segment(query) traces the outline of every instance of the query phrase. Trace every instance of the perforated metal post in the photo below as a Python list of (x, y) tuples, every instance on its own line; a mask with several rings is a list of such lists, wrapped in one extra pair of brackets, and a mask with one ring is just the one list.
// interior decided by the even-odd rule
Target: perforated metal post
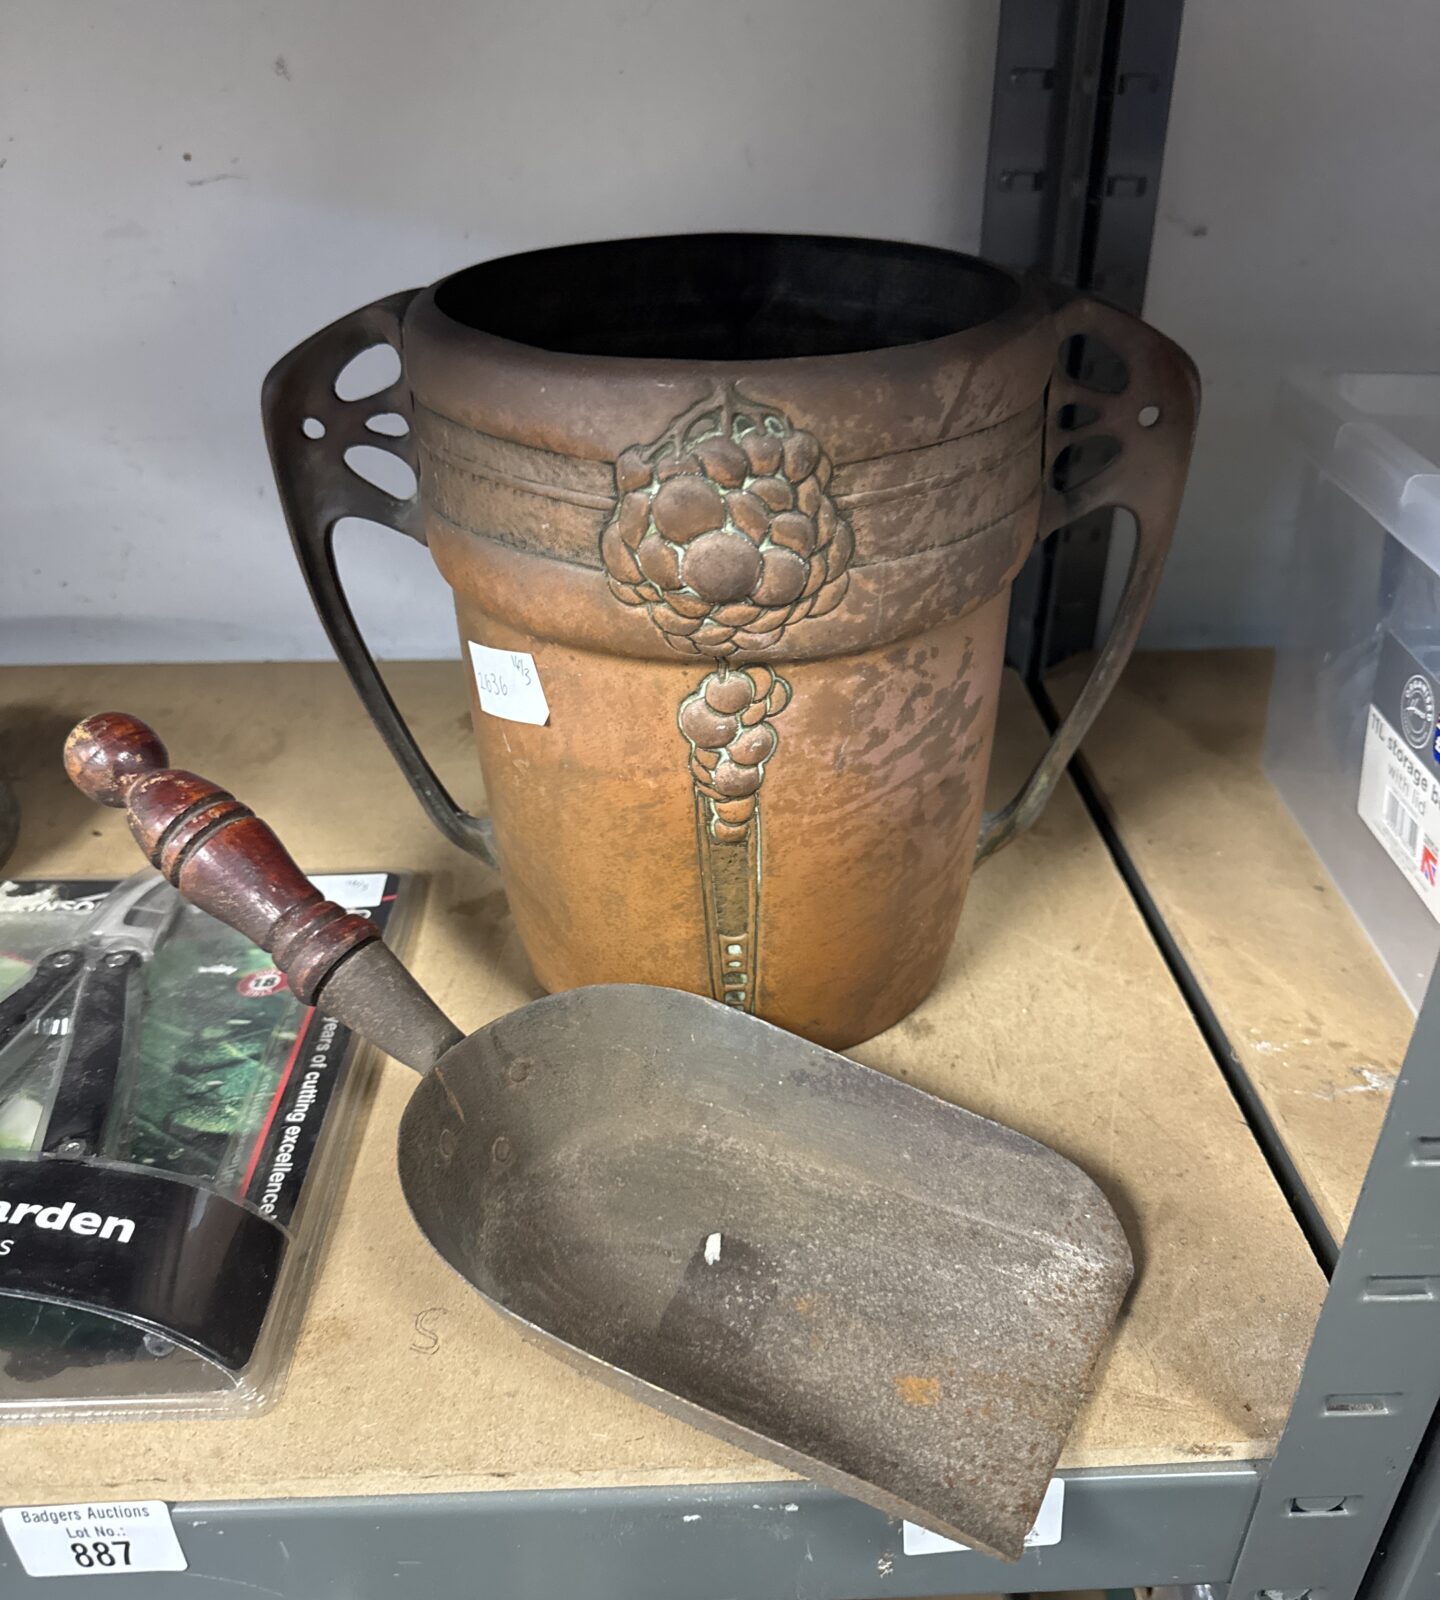
[[(1014, 270), (1039, 272), (1058, 282), (1083, 288), (1138, 316), (1143, 302), (1183, 0), (1150, 0), (1143, 6), (1118, 0), (1001, 0), (981, 244), (982, 255)], [(1079, 519), (1032, 554), (1013, 586), (1007, 660), (1033, 682), (1056, 662), (1094, 644), (1107, 563), (1112, 515), (1107, 511)]]
[(1440, 1592), (1440, 1412), (1438, 1412), (1423, 1450), (1424, 1460), (1409, 1481), (1372, 1566), (1370, 1583), (1365, 1592), (1366, 1600), (1433, 1600)]
[(1261, 1489), (1230, 1588), (1230, 1600), (1351, 1600), (1356, 1595), (1440, 1398), (1440, 981), (1432, 980), (1370, 1166), (1345, 1237), (1284, 1434)]

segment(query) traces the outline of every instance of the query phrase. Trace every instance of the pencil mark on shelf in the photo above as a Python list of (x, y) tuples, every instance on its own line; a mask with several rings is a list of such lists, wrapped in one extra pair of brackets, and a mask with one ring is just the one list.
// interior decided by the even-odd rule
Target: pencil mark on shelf
[(439, 1348), (441, 1341), (436, 1326), (440, 1318), (445, 1315), (445, 1307), (433, 1306), (417, 1312), (414, 1321), (416, 1336), (410, 1343), (409, 1349), (413, 1352), (426, 1356), (432, 1356)]

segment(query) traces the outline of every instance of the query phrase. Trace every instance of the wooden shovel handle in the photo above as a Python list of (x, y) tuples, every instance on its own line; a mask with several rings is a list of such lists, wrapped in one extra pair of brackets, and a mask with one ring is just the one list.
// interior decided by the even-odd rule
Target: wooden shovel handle
[(165, 746), (147, 725), (126, 713), (108, 712), (85, 719), (70, 732), (65, 745), (66, 772), (82, 793), (106, 806), (125, 809), (131, 832), (147, 858), (188, 901), (239, 932), (272, 955), (294, 993), (312, 1004), (326, 979), (347, 955), (382, 936), (374, 922), (325, 900), (302, 873), (270, 828), (223, 788), (190, 772), (169, 768)]

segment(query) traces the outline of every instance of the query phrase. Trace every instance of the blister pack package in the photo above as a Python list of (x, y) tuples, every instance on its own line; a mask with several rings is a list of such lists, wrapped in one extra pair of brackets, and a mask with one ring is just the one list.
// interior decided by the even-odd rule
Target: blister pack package
[[(367, 1046), (292, 994), (268, 955), (180, 899), (155, 872), (125, 880), (0, 883), (0, 1420), (259, 1411), (281, 1388), (362, 1105)], [(413, 883), (406, 875), (376, 871), (315, 877), (324, 896), (371, 916), (395, 939)]]

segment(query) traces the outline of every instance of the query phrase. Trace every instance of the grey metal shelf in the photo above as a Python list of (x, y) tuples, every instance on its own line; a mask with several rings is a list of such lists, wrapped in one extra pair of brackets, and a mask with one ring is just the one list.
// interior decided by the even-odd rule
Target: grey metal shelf
[[(1273, 1462), (1067, 1472), (1063, 1536), (1057, 1545), (1029, 1550), (1014, 1567), (971, 1552), (905, 1556), (899, 1522), (826, 1490), (794, 1484), (200, 1504), (173, 1508), (191, 1570), (183, 1576), (112, 1578), (116, 1594), (210, 1595), (218, 1581), (290, 1600), (375, 1596), (561, 1593), (583, 1600), (667, 1600), (677, 1591), (698, 1600), (867, 1597), (1230, 1582), (1232, 1597), (1312, 1596), (1345, 1600), (1357, 1594), (1440, 1396), (1440, 1204), (1440, 990), (1438, 984), (1425, 1004), (1332, 1280), (1286, 1429)], [(1376, 1593), (1385, 1600), (1420, 1600), (1440, 1549), (1440, 1459), (1421, 1469), (1398, 1524), (1385, 1540), (1395, 1560)], [(0, 1553), (0, 1593), (62, 1597), (88, 1579), (26, 1579), (7, 1550)]]
[[(226, 1587), (285, 1600), (446, 1600), (462, 1596), (567, 1596), (574, 1600), (727, 1600), (854, 1600), (1031, 1589), (1064, 1589), (1201, 1582), (1230, 1571), (1262, 1481), (1254, 1464), (1066, 1473), (1065, 1531), (1059, 1545), (1031, 1550), (1014, 1567), (971, 1552), (905, 1557), (898, 1522), (830, 1491), (795, 1483), (664, 1489), (624, 1489), (177, 1505), (172, 1515), (191, 1568), (186, 1574), (110, 1578), (104, 1594), (167, 1597), (212, 1596)], [(0, 1558), (0, 1593), (18, 1600), (58, 1600), (95, 1593), (87, 1578), (27, 1579), (7, 1549)]]
[(1436, 1414), (1419, 1466), (1412, 1474), (1401, 1497), (1401, 1509), (1382, 1540), (1367, 1600), (1431, 1600), (1440, 1593), (1440, 1411)]
[[(177, 1504), (173, 1516), (190, 1568), (185, 1574), (109, 1578), (116, 1595), (209, 1596), (219, 1584), (287, 1600), (565, 1594), (573, 1600), (645, 1600), (663, 1597), (835, 1600), (1026, 1590), (1230, 1583), (1232, 1599), (1353, 1600), (1378, 1548), (1387, 1552), (1378, 1600), (1422, 1600), (1440, 1552), (1440, 1460), (1420, 1453), (1440, 1392), (1440, 987), (1436, 984), (1422, 1012), (1324, 1301), (1287, 1427), (1272, 1462), (1185, 1463), (1068, 1472), (1060, 1543), (1029, 1550), (1015, 1567), (969, 1552), (906, 1556), (898, 1521), (829, 1491), (794, 1483)], [(89, 1579), (28, 1579), (0, 1539), (0, 1595), (60, 1599)]]
[[(1377, 1551), (1387, 1542), (1387, 1527), (1440, 1399), (1440, 981), (1432, 981), (1334, 1270), (1286, 1428), (1265, 1477), (1232, 1580), (1232, 1593), (1244, 1600), (1280, 1592), (1346, 1600), (1359, 1593)], [(1419, 1524), (1434, 1516), (1433, 1488), (1400, 1513)], [(1435, 1475), (1433, 1462), (1423, 1475), (1426, 1486)]]
[[(1025, 1590), (1230, 1583), (1233, 1600), (1263, 1594), (1351, 1600), (1381, 1550), (1367, 1600), (1418, 1600), (1440, 1592), (1440, 1448), (1423, 1444), (1440, 1390), (1440, 989), (1431, 991), (1338, 1261), (1287, 1427), (1272, 1462), (1180, 1463), (1067, 1472), (1063, 1538), (1009, 1566), (971, 1552), (906, 1557), (897, 1521), (826, 1490), (795, 1483), (176, 1504), (173, 1518), (190, 1565), (186, 1574), (111, 1576), (103, 1594), (179, 1600), (228, 1592), (290, 1600), (542, 1595), (578, 1600), (787, 1600), (848, 1600)], [(1089, 0), (1072, 11), (1055, 0), (1005, 0), (986, 226), (987, 253), (1091, 281), (1115, 299), (1139, 301), (1163, 141), (1170, 67), (1141, 60), (1146, 50), (1173, 59), (1179, 4), (1158, 5), (1149, 19), (1110, 0)], [(1031, 576), (1024, 659), (1053, 660), (1052, 616), (1065, 603), (1063, 575)], [(88, 1579), (28, 1579), (0, 1536), (0, 1596), (54, 1600), (93, 1592)], [(1100, 558), (1075, 539), (1058, 558), (1087, 606), (1070, 634), (1088, 644)], [(1130, 99), (1100, 106), (1093, 74), (1103, 68)], [(1096, 160), (1097, 125), (1119, 165)]]

